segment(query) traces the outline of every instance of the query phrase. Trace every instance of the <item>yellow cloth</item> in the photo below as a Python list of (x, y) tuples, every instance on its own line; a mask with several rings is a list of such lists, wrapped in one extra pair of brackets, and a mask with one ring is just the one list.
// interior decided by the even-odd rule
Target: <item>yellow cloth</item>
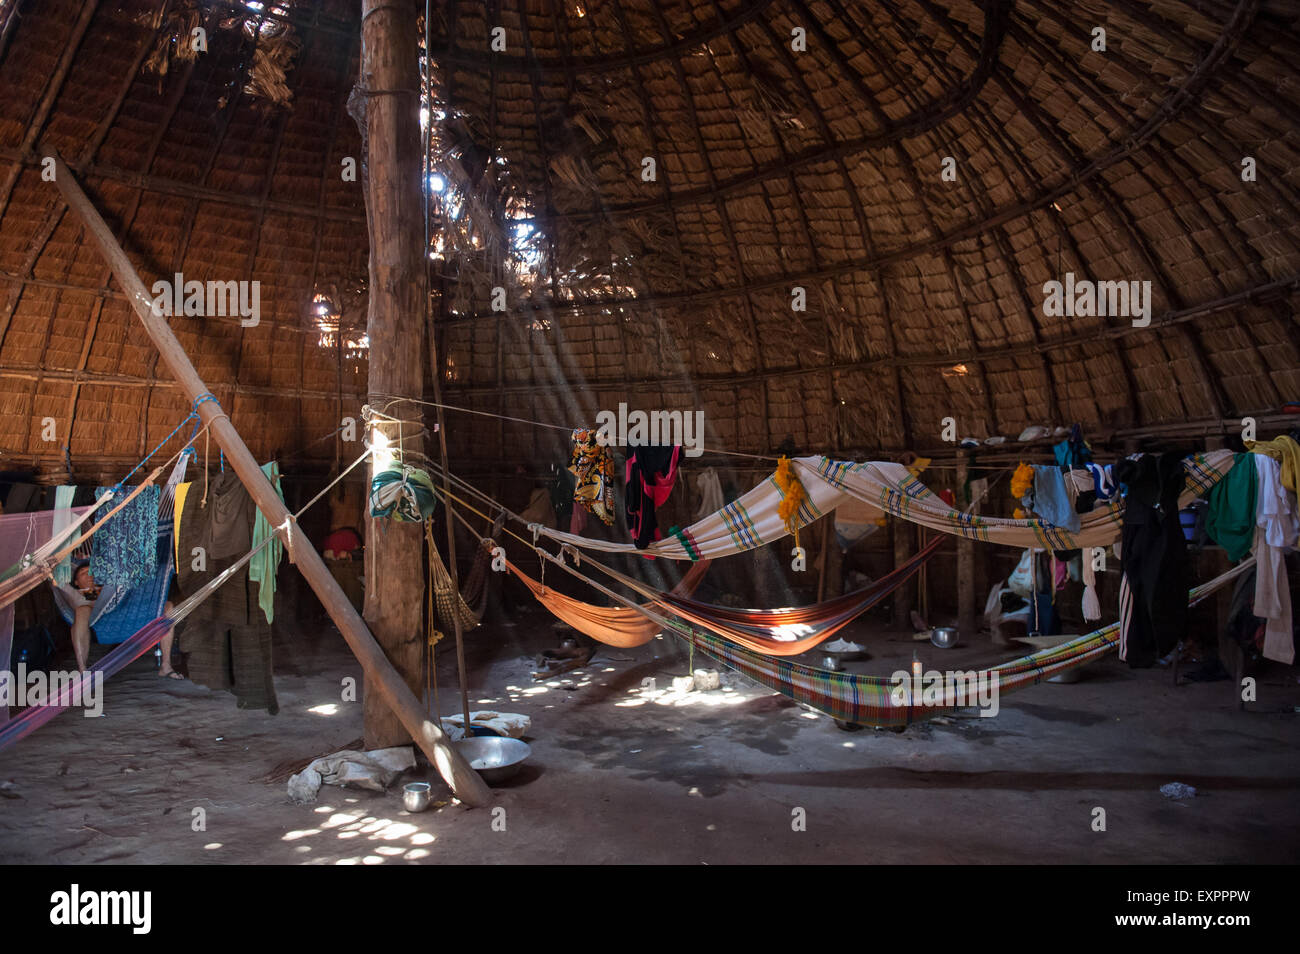
[(930, 466), (932, 459), (917, 455), (911, 463), (906, 465), (906, 469), (914, 477), (918, 476)]
[(174, 525), (174, 544), (175, 560), (178, 567), (180, 562), (179, 545), (181, 536), (180, 529), (185, 500), (189, 489), (193, 482), (184, 482), (177, 485), (175, 492), (173, 521)]
[(1018, 500), (1027, 495), (1034, 489), (1034, 470), (1031, 465), (1021, 462), (1016, 469), (1011, 480), (1011, 495)]
[(1285, 434), (1268, 441), (1244, 441), (1246, 448), (1252, 452), (1270, 457), (1281, 463), (1280, 479), (1283, 487), (1297, 493), (1297, 479), (1300, 475), (1300, 444)]
[(792, 472), (790, 459), (782, 455), (779, 459), (774, 479), (782, 494), (782, 498), (778, 507), (778, 514), (784, 522), (787, 532), (794, 536), (795, 546), (799, 547), (799, 511), (806, 498), (806, 492), (798, 477)]

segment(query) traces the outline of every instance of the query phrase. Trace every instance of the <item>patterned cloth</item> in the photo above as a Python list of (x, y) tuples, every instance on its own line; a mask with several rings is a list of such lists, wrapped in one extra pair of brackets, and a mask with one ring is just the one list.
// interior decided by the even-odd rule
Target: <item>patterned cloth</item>
[(574, 494), (575, 501), (607, 525), (614, 525), (615, 511), (613, 486), (614, 476), (614, 462), (608, 448), (598, 443), (596, 429), (575, 429), (572, 433), (573, 448), (568, 469), (577, 479)]
[[(149, 486), (103, 526), (92, 538), (92, 572), (97, 583), (129, 588), (153, 575), (157, 566), (158, 555), (160, 487)], [(97, 490), (97, 497), (109, 492), (111, 488), (102, 487)]]
[(432, 482), (426, 471), (396, 462), (376, 473), (372, 479), (369, 502), (371, 517), (387, 517), (400, 522), (422, 522), (432, 516), (436, 505), (436, 493)]
[[(1119, 538), (1125, 503), (1118, 499), (1102, 502), (1090, 513), (1082, 515), (1080, 531), (1071, 532), (1038, 518), (1017, 520), (962, 513), (941, 500), (902, 465), (890, 462), (849, 462), (820, 457), (796, 458), (791, 464), (807, 492), (796, 517), (800, 527), (806, 526), (850, 499), (864, 501), (889, 514), (941, 532), (1019, 548), (1066, 550), (1108, 545)], [(774, 478), (770, 477), (714, 514), (640, 551), (631, 544), (601, 541), (543, 528), (542, 534), (557, 541), (604, 552), (638, 552), (680, 560), (712, 559), (770, 544), (788, 535), (778, 510), (783, 496)], [(1214, 486), (1233, 467), (1233, 452), (1221, 450), (1191, 456), (1183, 461), (1185, 483), (1179, 506), (1185, 506)]]

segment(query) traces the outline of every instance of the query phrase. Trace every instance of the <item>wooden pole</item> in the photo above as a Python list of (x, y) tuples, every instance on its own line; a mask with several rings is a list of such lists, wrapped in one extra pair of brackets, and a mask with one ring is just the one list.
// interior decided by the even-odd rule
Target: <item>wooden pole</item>
[[(404, 420), (418, 419), (411, 404), (389, 406), (393, 397), (423, 398), (427, 274), (423, 251), (422, 166), (419, 119), (420, 87), (415, 5), (412, 1), (363, 0), (358, 100), (364, 109), (357, 122), (363, 126), (365, 199), (369, 237), (369, 276), (367, 330), (369, 340), (368, 389), (370, 406)], [(381, 648), (413, 693), (419, 695), (423, 686), (424, 632), (423, 527), (366, 516), (366, 559), (368, 585), (363, 615)], [(408, 736), (402, 722), (377, 693), (365, 693), (365, 737), (368, 748), (380, 748), (403, 744)], [(386, 422), (381, 418), (371, 423), (386, 436), (397, 457), (407, 462), (425, 451), (420, 425)]]
[[(485, 806), (491, 802), (491, 791), (453, 747), (437, 723), (427, 719), (414, 694), (391, 665), (314, 548), (301, 532), (292, 534), (298, 568), (321, 601), (360, 663), (371, 687), (385, 700), (455, 793), (467, 806)], [(172, 376), (192, 402), (210, 392), (163, 318), (152, 311), (153, 300), (120, 244), (63, 162), (53, 151), (44, 153), (55, 157), (55, 183), (71, 209), (78, 214), (97, 244)], [(261, 512), (285, 538), (290, 514), (224, 411), (215, 401), (204, 401), (195, 408)]]
[[(975, 568), (975, 545), (973, 540), (959, 536), (957, 544), (957, 574), (958, 628), (962, 639), (969, 641), (976, 635), (976, 591)], [(965, 487), (968, 479), (970, 455), (969, 451), (962, 451), (958, 458), (956, 477), (956, 486), (959, 490)], [(975, 503), (970, 512), (979, 513), (979, 503)]]
[[(895, 588), (893, 602), (893, 623), (896, 630), (911, 632), (913, 628), (910, 618), (910, 611), (912, 607), (914, 583), (907, 581)], [(895, 517), (890, 524), (893, 536), (894, 563), (896, 568), (902, 566), (911, 554), (910, 539), (912, 535), (911, 525), (900, 517)]]

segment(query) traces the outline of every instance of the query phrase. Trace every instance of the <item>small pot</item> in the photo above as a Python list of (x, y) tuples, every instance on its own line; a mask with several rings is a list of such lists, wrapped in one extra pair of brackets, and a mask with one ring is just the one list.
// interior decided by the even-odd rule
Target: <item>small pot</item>
[(406, 810), (413, 813), (423, 812), (429, 807), (431, 787), (430, 783), (424, 782), (412, 782), (405, 785), (403, 791), (403, 803)]
[(955, 647), (959, 641), (958, 629), (951, 627), (937, 627), (931, 630), (930, 641), (935, 647), (943, 649), (950, 649)]

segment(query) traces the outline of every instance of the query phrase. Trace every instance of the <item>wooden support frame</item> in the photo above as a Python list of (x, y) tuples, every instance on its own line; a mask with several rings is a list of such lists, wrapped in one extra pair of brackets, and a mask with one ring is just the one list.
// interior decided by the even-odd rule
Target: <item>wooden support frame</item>
[[(300, 532), (294, 535), (295, 563), (339, 629), (367, 676), (369, 685), (382, 697), (461, 801), (473, 807), (486, 806), (492, 798), (489, 788), (453, 747), (437, 722), (428, 718), (416, 697), (393, 667), (313, 547)], [(46, 153), (55, 157), (55, 184), (99, 246), (170, 373), (192, 402), (210, 392), (163, 318), (152, 313), (153, 300), (120, 244), (61, 158), (51, 150)], [(234, 427), (227, 413), (214, 401), (205, 401), (195, 408), (260, 511), (284, 536), (293, 518)]]

